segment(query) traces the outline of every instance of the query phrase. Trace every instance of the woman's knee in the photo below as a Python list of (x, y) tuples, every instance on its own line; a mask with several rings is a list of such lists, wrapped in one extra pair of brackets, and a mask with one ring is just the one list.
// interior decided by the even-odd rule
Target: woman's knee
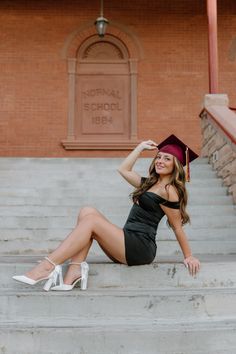
[(96, 235), (95, 237), (96, 232), (99, 228), (101, 224), (103, 221), (103, 219), (101, 215), (98, 214), (100, 213), (92, 213), (92, 212), (84, 215), (82, 219), (80, 220), (80, 224), (78, 224), (78, 227), (83, 224), (86, 227), (91, 230), (92, 234), (92, 238), (96, 239)]
[(80, 211), (77, 219), (77, 223), (82, 220), (85, 216), (87, 216), (91, 214), (98, 214), (98, 213), (97, 209), (92, 207), (86, 206), (84, 207), (82, 207)]
[(91, 232), (91, 237), (94, 238), (93, 236), (94, 232), (97, 228), (97, 224), (98, 226), (101, 221), (101, 217), (99, 215), (91, 213), (87, 213), (87, 214), (83, 216), (83, 217), (79, 222), (76, 227), (77, 228), (83, 228), (83, 229), (88, 231)]

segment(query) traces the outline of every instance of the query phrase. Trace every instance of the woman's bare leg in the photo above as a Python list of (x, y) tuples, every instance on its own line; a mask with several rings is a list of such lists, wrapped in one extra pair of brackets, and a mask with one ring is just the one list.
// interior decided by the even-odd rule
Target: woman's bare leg
[[(64, 283), (69, 285), (73, 283), (75, 280), (79, 278), (81, 274), (80, 267), (77, 265), (69, 265), (65, 275), (64, 278)], [(86, 258), (90, 248), (93, 240), (90, 240), (87, 246), (76, 254), (71, 258), (71, 262), (75, 263), (79, 263), (83, 262)], [(99, 215), (108, 221), (98, 210), (92, 207), (83, 207), (80, 212), (77, 221), (77, 225), (80, 225), (79, 224), (84, 217), (90, 214), (95, 215)]]
[(50, 259), (57, 264), (61, 264), (66, 260), (74, 256), (81, 250), (88, 245), (88, 242), (92, 239), (96, 239), (99, 243), (105, 249), (116, 259), (123, 263), (126, 263), (125, 254), (124, 233), (122, 229), (114, 225), (99, 215), (88, 214), (81, 221), (71, 233), (60, 245), (56, 250), (49, 255)]
[[(90, 214), (97, 215), (101, 216), (105, 220), (109, 222), (109, 220), (100, 212), (95, 208), (91, 207), (83, 207), (78, 215), (77, 224), (78, 225), (81, 220), (86, 216)], [(82, 251), (79, 251), (72, 259), (73, 262), (81, 262), (86, 259), (87, 253), (86, 256), (84, 251), (82, 254)], [(104, 252), (112, 261), (116, 262), (117, 260), (112, 257), (100, 244), (100, 246)], [(88, 252), (89, 250), (92, 244), (88, 244)], [(83, 250), (85, 251), (85, 249)]]
[[(80, 252), (85, 249), (87, 250), (91, 245), (92, 240), (96, 239), (103, 249), (107, 251), (111, 256), (120, 262), (126, 264), (125, 253), (124, 233), (123, 230), (112, 224), (100, 215), (90, 214), (84, 216), (81, 221), (63, 242), (59, 246), (56, 250), (49, 255), (49, 257), (54, 263), (59, 264), (63, 263), (67, 259), (75, 257)], [(36, 279), (40, 278), (49, 272), (53, 267), (46, 260), (25, 275), (31, 278)]]

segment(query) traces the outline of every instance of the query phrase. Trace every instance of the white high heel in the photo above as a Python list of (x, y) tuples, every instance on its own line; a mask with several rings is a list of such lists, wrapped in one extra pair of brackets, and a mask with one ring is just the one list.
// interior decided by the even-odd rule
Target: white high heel
[(43, 289), (46, 291), (49, 291), (52, 285), (56, 285), (57, 284), (57, 280), (59, 277), (59, 280), (60, 284), (63, 280), (62, 279), (62, 270), (60, 265), (57, 265), (47, 257), (44, 258), (55, 267), (54, 268), (54, 269), (47, 277), (41, 278), (37, 280), (32, 279), (24, 275), (14, 276), (12, 278), (17, 281), (20, 282), (30, 285), (34, 285), (45, 280), (47, 280), (47, 282), (45, 284)]
[(79, 278), (75, 279), (73, 283), (71, 285), (65, 284), (64, 283), (62, 279), (62, 281), (60, 284), (60, 285), (52, 287), (51, 290), (56, 291), (69, 291), (73, 289), (79, 281), (81, 290), (85, 290), (87, 289), (88, 275), (89, 270), (89, 266), (87, 263), (87, 262), (78, 263), (74, 262), (72, 262), (68, 264), (71, 265), (80, 265), (81, 267), (81, 275)]

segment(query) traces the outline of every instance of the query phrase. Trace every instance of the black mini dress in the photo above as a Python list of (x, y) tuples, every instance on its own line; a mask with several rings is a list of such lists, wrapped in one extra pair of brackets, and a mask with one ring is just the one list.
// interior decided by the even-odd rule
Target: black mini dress
[[(134, 203), (129, 214), (123, 229), (125, 237), (125, 243), (126, 261), (129, 266), (148, 264), (154, 260), (156, 253), (156, 235), (158, 224), (165, 214), (160, 205), (164, 205), (170, 208), (179, 209), (181, 203), (177, 202), (171, 202), (152, 192), (147, 191), (139, 196), (138, 203)], [(145, 180), (142, 177), (142, 182)]]

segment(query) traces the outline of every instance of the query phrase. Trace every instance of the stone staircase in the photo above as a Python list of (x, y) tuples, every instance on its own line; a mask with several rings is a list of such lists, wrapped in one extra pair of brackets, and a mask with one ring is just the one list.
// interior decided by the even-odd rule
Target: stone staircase
[[(88, 259), (90, 266), (89, 289), (83, 292), (78, 289), (68, 293), (42, 292), (42, 286), (29, 287), (11, 280), (11, 275), (23, 273), (51, 249), (71, 231), (80, 208), (85, 205), (95, 206), (113, 222), (120, 226), (124, 225), (131, 203), (127, 196), (132, 190), (116, 171), (121, 159), (56, 159), (0, 158), (0, 261), (1, 265), (0, 280), (0, 353), (17, 354), (165, 354), (236, 354), (236, 214), (230, 198), (205, 159), (199, 159), (191, 165), (192, 180), (189, 186), (189, 211), (193, 222), (185, 228), (193, 251), (202, 261), (202, 271), (195, 277), (190, 277), (182, 263), (182, 254), (173, 234), (167, 227), (164, 219), (158, 230), (158, 250), (155, 263), (147, 266), (130, 267), (111, 263), (95, 243), (92, 248)], [(137, 169), (143, 176), (150, 163), (150, 159), (140, 159), (137, 164)]]

